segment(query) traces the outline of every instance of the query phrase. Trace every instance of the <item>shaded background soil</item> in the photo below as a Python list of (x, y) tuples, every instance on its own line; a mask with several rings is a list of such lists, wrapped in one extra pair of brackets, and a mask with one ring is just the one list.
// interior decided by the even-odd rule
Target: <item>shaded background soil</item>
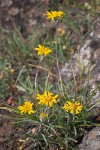
[(37, 0), (26, 0), (22, 1), (14, 0), (1, 0), (0, 3), (0, 15), (1, 25), (5, 30), (6, 31), (13, 28), (19, 28), (20, 32), (25, 36), (28, 34), (32, 33), (33, 30), (37, 30), (37, 32), (39, 27), (44, 21), (45, 23), (45, 16), (44, 14), (47, 9), (48, 9), (48, 1), (46, 0), (41, 1)]

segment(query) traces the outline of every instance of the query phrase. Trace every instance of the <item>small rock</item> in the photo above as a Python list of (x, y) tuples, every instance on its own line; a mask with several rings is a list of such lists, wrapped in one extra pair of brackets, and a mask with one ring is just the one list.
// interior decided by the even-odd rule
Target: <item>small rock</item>
[(19, 9), (17, 8), (12, 7), (9, 11), (9, 15), (10, 14), (13, 16), (17, 15), (19, 13)]
[(90, 131), (83, 139), (81, 145), (80, 143), (78, 147), (80, 148), (78, 149), (81, 150), (100, 150), (100, 127), (96, 127)]

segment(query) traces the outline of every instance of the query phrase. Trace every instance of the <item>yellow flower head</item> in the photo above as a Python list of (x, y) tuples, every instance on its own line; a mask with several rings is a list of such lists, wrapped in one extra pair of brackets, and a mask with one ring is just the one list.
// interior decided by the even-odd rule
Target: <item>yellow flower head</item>
[(52, 107), (54, 103), (57, 103), (56, 97), (57, 99), (58, 95), (57, 93), (54, 97), (53, 95), (54, 94), (48, 91), (44, 91), (44, 93), (42, 94), (37, 94), (36, 98), (40, 101), (39, 102), (38, 104), (46, 105), (47, 106)]
[(10, 70), (11, 74), (12, 74), (16, 71), (13, 69)]
[(38, 55), (42, 55), (46, 56), (51, 52), (53, 51), (49, 48), (48, 47), (44, 47), (44, 46), (39, 44), (37, 48), (34, 49), (37, 51), (38, 51)]
[(59, 27), (60, 28), (56, 28), (58, 29), (56, 30), (59, 35), (62, 36), (64, 33), (65, 35), (65, 33), (64, 29)]
[(29, 113), (27, 114), (35, 113), (35, 112), (32, 107), (33, 105), (34, 104), (29, 101), (26, 101), (24, 104), (24, 105), (18, 107), (18, 108), (21, 112), (22, 113), (26, 113), (24, 114)]
[(48, 114), (47, 114), (43, 112), (42, 112), (39, 117), (41, 118), (39, 119), (45, 119), (43, 118), (48, 117)]
[(74, 102), (67, 101), (66, 105), (65, 103), (64, 106), (61, 108), (65, 109), (66, 112), (70, 112), (71, 114), (75, 114), (73, 113), (78, 114), (79, 114), (83, 107), (78, 101)]
[(50, 19), (54, 21), (56, 18), (62, 18), (64, 14), (64, 12), (60, 11), (49, 11), (51, 12), (47, 11), (46, 13), (47, 17), (47, 19)]

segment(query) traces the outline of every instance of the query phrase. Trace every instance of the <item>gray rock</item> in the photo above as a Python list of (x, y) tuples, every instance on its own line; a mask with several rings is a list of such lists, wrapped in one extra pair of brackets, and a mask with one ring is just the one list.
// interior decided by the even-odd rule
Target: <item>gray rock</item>
[[(74, 78), (79, 79), (80, 71), (83, 72), (84, 78), (84, 82), (82, 86), (85, 88), (89, 84), (90, 90), (89, 96), (95, 88), (100, 84), (100, 18), (98, 18), (98, 19), (93, 25), (93, 30), (88, 37), (81, 48), (80, 49), (78, 54), (77, 52), (72, 56), (71, 61), (66, 62), (64, 66), (61, 70), (61, 73), (63, 81), (68, 84), (68, 82), (72, 81)], [(91, 112), (94, 116), (99, 114), (100, 112), (100, 88), (98, 88), (95, 93), (93, 97), (90, 102), (90, 107), (92, 107)], [(90, 72), (90, 79), (89, 83), (85, 79), (85, 77), (88, 77), (88, 73)], [(77, 86), (79, 81), (77, 79)], [(93, 107), (91, 106), (96, 105)]]
[(100, 127), (96, 127), (90, 131), (83, 139), (81, 144), (77, 147), (79, 147), (79, 150), (100, 150)]
[(94, 67), (98, 62), (100, 59), (100, 38), (97, 39), (98, 35), (98, 33), (96, 37), (96, 34), (94, 38), (93, 36), (92, 39), (87, 39), (84, 44), (80, 50), (80, 53), (75, 53), (72, 57), (70, 62), (66, 62), (64, 66), (63, 66), (61, 70), (61, 74), (65, 82), (68, 81), (70, 81), (73, 77), (73, 73), (76, 76), (80, 75), (79, 74), (80, 68), (82, 72), (83, 70), (84, 72), (84, 73), (86, 76), (90, 67), (90, 71), (92, 71)]
[(19, 12), (19, 9), (17, 8), (13, 8), (15, 7), (11, 8), (9, 12), (12, 16), (16, 16)]
[(63, 79), (66, 83), (66, 81), (70, 81), (73, 77), (73, 73), (76, 77), (77, 76), (79, 72), (79, 68), (76, 66), (78, 65), (76, 60), (72, 60), (74, 61), (68, 62), (66, 63), (64, 67), (63, 67), (61, 71), (61, 75), (63, 76)]

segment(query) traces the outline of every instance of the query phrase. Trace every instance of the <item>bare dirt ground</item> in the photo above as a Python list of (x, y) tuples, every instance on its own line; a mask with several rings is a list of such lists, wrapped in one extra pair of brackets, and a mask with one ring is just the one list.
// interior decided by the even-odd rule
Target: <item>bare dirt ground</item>
[(41, 1), (35, 0), (26, 0), (22, 1), (14, 0), (1, 0), (0, 5), (0, 14), (1, 26), (6, 30), (8, 30), (14, 28), (19, 28), (21, 33), (25, 36), (28, 34), (32, 33), (33, 29), (35, 30), (39, 30), (38, 29), (39, 24), (43, 23), (45, 20), (44, 14), (48, 7), (48, 1), (46, 0), (39, 2)]

